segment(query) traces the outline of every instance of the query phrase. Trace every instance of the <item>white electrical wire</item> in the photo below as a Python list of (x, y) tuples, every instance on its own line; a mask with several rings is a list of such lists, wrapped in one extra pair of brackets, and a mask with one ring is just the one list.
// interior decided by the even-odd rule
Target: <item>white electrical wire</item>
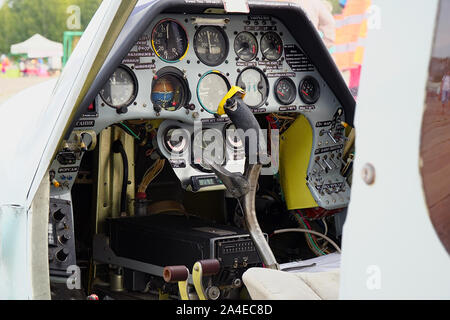
[(322, 218), (322, 221), (325, 227), (324, 235), (327, 235), (328, 229), (327, 222), (326, 224), (326, 219), (324, 218)]
[(337, 244), (332, 240), (328, 237), (321, 233), (313, 230), (309, 230), (300, 228), (289, 228), (287, 229), (282, 229), (274, 231), (273, 234), (278, 234), (292, 232), (297, 232), (314, 234), (315, 235), (321, 237), (326, 240), (340, 253), (341, 253), (341, 250)]

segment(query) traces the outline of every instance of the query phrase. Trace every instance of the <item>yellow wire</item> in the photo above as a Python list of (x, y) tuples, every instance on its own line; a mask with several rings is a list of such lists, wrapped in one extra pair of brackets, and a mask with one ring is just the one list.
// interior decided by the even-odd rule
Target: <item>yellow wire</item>
[(165, 164), (165, 159), (158, 159), (146, 172), (139, 186), (138, 187), (138, 192), (142, 193), (146, 192), (146, 190), (150, 183), (159, 175), (163, 168)]

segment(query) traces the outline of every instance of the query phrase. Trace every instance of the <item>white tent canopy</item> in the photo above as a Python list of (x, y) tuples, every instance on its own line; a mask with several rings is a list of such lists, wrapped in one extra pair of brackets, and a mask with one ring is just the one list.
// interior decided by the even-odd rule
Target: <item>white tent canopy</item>
[(32, 37), (25, 41), (11, 46), (11, 54), (27, 54), (29, 58), (43, 58), (50, 57), (54, 58), (63, 56), (63, 45), (60, 43), (52, 41), (46, 38), (39, 34), (32, 35)]

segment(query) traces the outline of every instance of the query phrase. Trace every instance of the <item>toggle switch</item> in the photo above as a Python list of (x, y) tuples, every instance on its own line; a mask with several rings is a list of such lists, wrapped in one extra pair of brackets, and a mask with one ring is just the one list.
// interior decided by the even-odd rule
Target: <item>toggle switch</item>
[(62, 209), (58, 209), (58, 210), (54, 212), (53, 217), (55, 221), (60, 222), (65, 216), (65, 214), (60, 210)]
[(329, 170), (333, 170), (333, 167), (328, 163), (326, 159), (323, 159), (323, 161), (325, 164), (329, 169)]
[(63, 244), (66, 244), (71, 238), (71, 236), (70, 235), (66, 233), (67, 234), (63, 234), (60, 238), (60, 242)]
[(65, 248), (60, 250), (56, 253), (56, 259), (60, 262), (64, 262), (67, 258), (69, 255), (69, 250)]

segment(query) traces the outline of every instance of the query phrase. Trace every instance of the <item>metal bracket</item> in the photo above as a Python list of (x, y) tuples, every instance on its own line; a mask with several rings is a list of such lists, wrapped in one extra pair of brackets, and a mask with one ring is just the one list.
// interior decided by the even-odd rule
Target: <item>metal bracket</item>
[(93, 260), (97, 262), (115, 265), (142, 272), (162, 277), (164, 268), (156, 265), (145, 263), (138, 261), (126, 258), (116, 256), (112, 250), (109, 245), (109, 239), (103, 234), (95, 234), (93, 241)]

